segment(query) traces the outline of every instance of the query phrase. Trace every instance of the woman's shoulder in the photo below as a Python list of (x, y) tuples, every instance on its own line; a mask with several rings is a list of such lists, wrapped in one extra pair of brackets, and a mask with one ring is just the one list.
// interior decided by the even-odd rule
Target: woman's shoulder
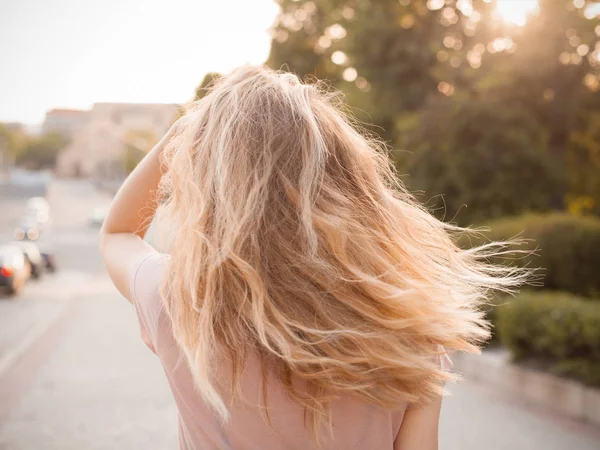
[(163, 304), (160, 287), (165, 273), (168, 261), (168, 256), (163, 254), (154, 252), (146, 255), (139, 260), (134, 269), (131, 281), (131, 294), (132, 298), (140, 324), (142, 336), (151, 349), (156, 352), (159, 329), (159, 319), (163, 310)]
[(169, 257), (166, 254), (155, 252), (144, 256), (139, 260), (134, 269), (131, 286), (132, 291), (132, 295), (135, 301), (141, 300), (148, 295), (154, 293), (158, 290), (167, 267)]
[[(169, 256), (161, 253), (156, 252), (145, 256), (135, 265), (131, 281), (131, 295), (134, 303), (139, 311), (144, 312), (151, 316), (156, 316), (162, 308), (161, 289), (161, 285), (167, 269)], [(154, 313), (150, 312), (155, 309)]]

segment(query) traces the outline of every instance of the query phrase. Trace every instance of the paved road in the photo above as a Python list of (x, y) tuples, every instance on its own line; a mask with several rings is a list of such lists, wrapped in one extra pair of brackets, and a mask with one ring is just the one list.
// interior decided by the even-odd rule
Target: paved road
[[(65, 268), (61, 274), (29, 286), (23, 298), (18, 300), (0, 300), (0, 450), (44, 450), (177, 449), (176, 409), (158, 363), (140, 341), (133, 308), (118, 295), (103, 272), (95, 245), (97, 231), (87, 228), (86, 219), (88, 210), (106, 199), (84, 183), (60, 182), (52, 186), (51, 201), (54, 210), (60, 212), (51, 236)], [(539, 411), (533, 411), (498, 397), (481, 386), (466, 383), (451, 388), (453, 395), (445, 400), (440, 428), (440, 449), (449, 450), (600, 450), (600, 432)]]
[[(106, 206), (110, 200), (105, 194), (99, 193), (87, 182), (79, 181), (63, 181), (52, 184), (47, 190), (52, 214), (50, 226), (42, 234), (38, 244), (41, 249), (55, 253), (58, 259), (59, 269), (58, 274), (44, 274), (39, 281), (30, 280), (20, 298), (6, 298), (4, 293), (0, 294), (0, 370), (2, 366), (3, 357), (20, 350), (19, 346), (27, 344), (44, 325), (60, 314), (78, 290), (87, 283), (90, 278), (103, 272), (103, 266), (97, 250), (98, 230), (88, 226), (89, 214), (92, 208)], [(8, 213), (0, 215), (0, 244), (11, 240), (14, 227), (25, 210), (27, 197), (16, 195), (8, 196), (0, 196), (0, 210)]]

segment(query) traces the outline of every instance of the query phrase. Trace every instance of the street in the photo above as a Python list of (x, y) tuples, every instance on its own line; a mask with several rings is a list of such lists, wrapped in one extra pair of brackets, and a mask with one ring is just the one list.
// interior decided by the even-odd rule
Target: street
[[(89, 227), (88, 218), (91, 209), (108, 205), (108, 196), (98, 192), (86, 181), (59, 181), (52, 182), (48, 195), (53, 219), (51, 232), (42, 237), (41, 246), (51, 247), (58, 257), (59, 271), (29, 284), (20, 298), (0, 298), (0, 450), (28, 450), (177, 449), (177, 412), (159, 363), (141, 341), (133, 307), (121, 298), (104, 272), (97, 248), (97, 228)], [(517, 402), (502, 398), (480, 385), (467, 382), (449, 387), (453, 395), (444, 400), (440, 429), (440, 450), (600, 450), (600, 430), (521, 405)], [(0, 218), (0, 238), (7, 240), (23, 199), (0, 199), (0, 206), (12, 212)]]

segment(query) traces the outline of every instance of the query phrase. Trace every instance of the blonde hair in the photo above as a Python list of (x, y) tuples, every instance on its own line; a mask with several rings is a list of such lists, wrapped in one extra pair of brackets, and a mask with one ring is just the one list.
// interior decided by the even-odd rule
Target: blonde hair
[[(193, 105), (164, 151), (165, 174), (160, 187), (164, 200), (159, 212), (171, 230), (168, 252), (171, 256), (163, 294), (175, 337), (184, 352), (201, 395), (225, 421), (229, 411), (214, 383), (216, 354), (226, 354), (232, 361), (234, 382), (238, 384), (247, 353), (258, 353), (263, 364), (278, 368), (273, 372), (311, 416), (317, 437), (322, 425), (331, 421), (330, 401), (337, 394), (351, 393), (377, 405), (393, 408), (404, 402), (419, 402), (441, 394), (443, 382), (453, 377), (434, 362), (440, 347), (474, 353), (490, 333), (480, 307), (491, 290), (510, 290), (524, 280), (524, 273), (488, 264), (486, 258), (504, 251), (502, 243), (465, 250), (458, 248), (452, 235), (462, 230), (434, 218), (405, 189), (394, 172), (382, 143), (358, 131), (341, 112), (339, 96), (317, 84), (303, 84), (295, 75), (246, 66), (215, 82), (204, 98)], [(301, 380), (308, 388), (303, 394), (295, 389), (291, 379)]]

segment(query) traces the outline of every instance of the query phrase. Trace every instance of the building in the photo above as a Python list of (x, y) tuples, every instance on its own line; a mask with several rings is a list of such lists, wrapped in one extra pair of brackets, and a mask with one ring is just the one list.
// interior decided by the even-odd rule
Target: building
[[(71, 143), (60, 155), (57, 165), (58, 173), (65, 176), (85, 176), (106, 179), (115, 179), (123, 176), (123, 159), (128, 146), (144, 147), (146, 142), (149, 146), (158, 141), (174, 122), (179, 105), (171, 104), (139, 104), (117, 103), (97, 103), (90, 110), (88, 119), (80, 130), (74, 134)], [(138, 138), (143, 135), (143, 139)]]
[(42, 133), (55, 132), (60, 133), (70, 140), (80, 130), (84, 127), (88, 120), (90, 112), (89, 111), (69, 109), (52, 109), (46, 113), (46, 116), (42, 128)]

